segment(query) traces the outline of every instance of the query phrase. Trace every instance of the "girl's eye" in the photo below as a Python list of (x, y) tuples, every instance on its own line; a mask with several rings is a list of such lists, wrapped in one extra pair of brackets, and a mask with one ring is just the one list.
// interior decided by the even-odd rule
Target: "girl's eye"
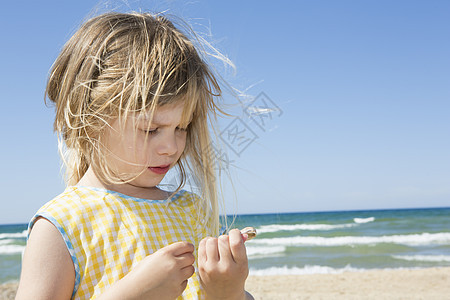
[(141, 130), (146, 134), (150, 134), (148, 135), (155, 134), (157, 132), (158, 128), (154, 129), (145, 129)]

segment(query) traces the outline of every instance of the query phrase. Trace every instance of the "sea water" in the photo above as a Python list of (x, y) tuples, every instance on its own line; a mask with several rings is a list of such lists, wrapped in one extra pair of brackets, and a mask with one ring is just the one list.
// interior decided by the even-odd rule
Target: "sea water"
[(18, 281), (20, 274), (22, 253), (25, 248), (26, 242), (26, 234), (27, 224), (19, 224), (17, 225), (0, 225), (0, 283), (11, 281)]
[[(450, 208), (432, 208), (424, 209), (380, 210), (303, 213), (238, 215), (233, 226), (240, 228), (251, 226), (255, 227), (258, 233), (256, 238), (246, 243), (249, 260), (250, 274), (255, 275), (305, 274), (322, 273), (337, 273), (345, 271), (362, 271), (372, 269), (390, 269), (450, 266)], [(20, 275), (21, 258), (26, 242), (26, 223), (17, 225), (0, 225), (0, 283), (18, 279)]]
[(246, 243), (251, 275), (307, 274), (318, 273), (339, 273), (345, 271), (362, 271), (372, 269), (390, 269), (450, 266), (450, 208), (426, 209), (380, 210), (307, 213), (248, 215), (238, 216), (235, 222), (237, 227), (254, 226), (258, 232), (257, 238)]

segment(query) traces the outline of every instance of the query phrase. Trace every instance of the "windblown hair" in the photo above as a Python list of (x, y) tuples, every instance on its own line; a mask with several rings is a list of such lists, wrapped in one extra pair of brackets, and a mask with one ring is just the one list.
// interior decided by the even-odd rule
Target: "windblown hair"
[[(193, 173), (201, 190), (202, 205), (210, 206), (214, 217), (215, 232), (217, 231), (219, 214), (218, 195), (214, 156), (208, 155), (211, 142), (208, 125), (220, 111), (214, 99), (222, 94), (216, 78), (191, 41), (166, 18), (145, 13), (108, 13), (93, 18), (84, 23), (65, 45), (52, 67), (45, 94), (56, 106), (56, 115), (54, 127), (59, 137), (59, 144), (66, 171), (66, 185), (72, 185), (77, 183), (91, 166), (102, 181), (108, 183), (125, 182), (123, 178), (116, 174), (106, 161), (107, 150), (102, 145), (102, 136), (112, 119), (126, 120), (132, 114), (148, 112), (152, 115), (157, 107), (181, 101), (184, 103), (182, 122), (189, 123), (191, 115), (192, 120), (188, 127), (185, 151), (177, 164), (181, 174), (181, 183), (177, 190), (181, 188), (186, 180), (188, 169)], [(125, 180), (133, 180), (135, 174)]]

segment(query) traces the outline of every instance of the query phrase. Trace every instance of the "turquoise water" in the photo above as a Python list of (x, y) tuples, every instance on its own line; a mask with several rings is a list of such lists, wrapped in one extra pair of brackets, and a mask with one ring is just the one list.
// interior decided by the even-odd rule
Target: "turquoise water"
[[(328, 212), (276, 214), (242, 215), (238, 216), (234, 225), (239, 228), (254, 226), (258, 232), (258, 237), (246, 243), (249, 259), (250, 273), (254, 275), (286, 274), (334, 273), (350, 270), (416, 268), (450, 266), (450, 208), (435, 208), (431, 209), (416, 209)], [(25, 246), (26, 224), (18, 225), (0, 225), (0, 283), (12, 280), (18, 280), (20, 274), (21, 254)]]
[(437, 208), (433, 209), (385, 210), (306, 213), (253, 215), (241, 215), (236, 220), (237, 227), (254, 226), (258, 232), (257, 238), (247, 242), (247, 253), (249, 257), (250, 273), (254, 275), (286, 274), (336, 273), (348, 270), (386, 269), (401, 268), (416, 268), (450, 266), (450, 208)]
[(23, 224), (16, 225), (0, 225), (0, 283), (19, 279), (21, 264), (21, 259), (22, 253), (25, 247), (26, 241), (26, 233), (27, 225)]

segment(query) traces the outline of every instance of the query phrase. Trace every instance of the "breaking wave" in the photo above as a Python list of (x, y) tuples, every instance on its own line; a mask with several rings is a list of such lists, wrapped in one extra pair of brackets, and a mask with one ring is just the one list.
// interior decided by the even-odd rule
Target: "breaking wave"
[(371, 245), (385, 243), (408, 245), (414, 246), (436, 244), (450, 244), (450, 233), (446, 232), (441, 233), (427, 233), (403, 235), (366, 236), (345, 236), (331, 237), (309, 236), (299, 236), (289, 237), (256, 239), (248, 242), (250, 244), (259, 244), (285, 246), (337, 246), (360, 245)]

